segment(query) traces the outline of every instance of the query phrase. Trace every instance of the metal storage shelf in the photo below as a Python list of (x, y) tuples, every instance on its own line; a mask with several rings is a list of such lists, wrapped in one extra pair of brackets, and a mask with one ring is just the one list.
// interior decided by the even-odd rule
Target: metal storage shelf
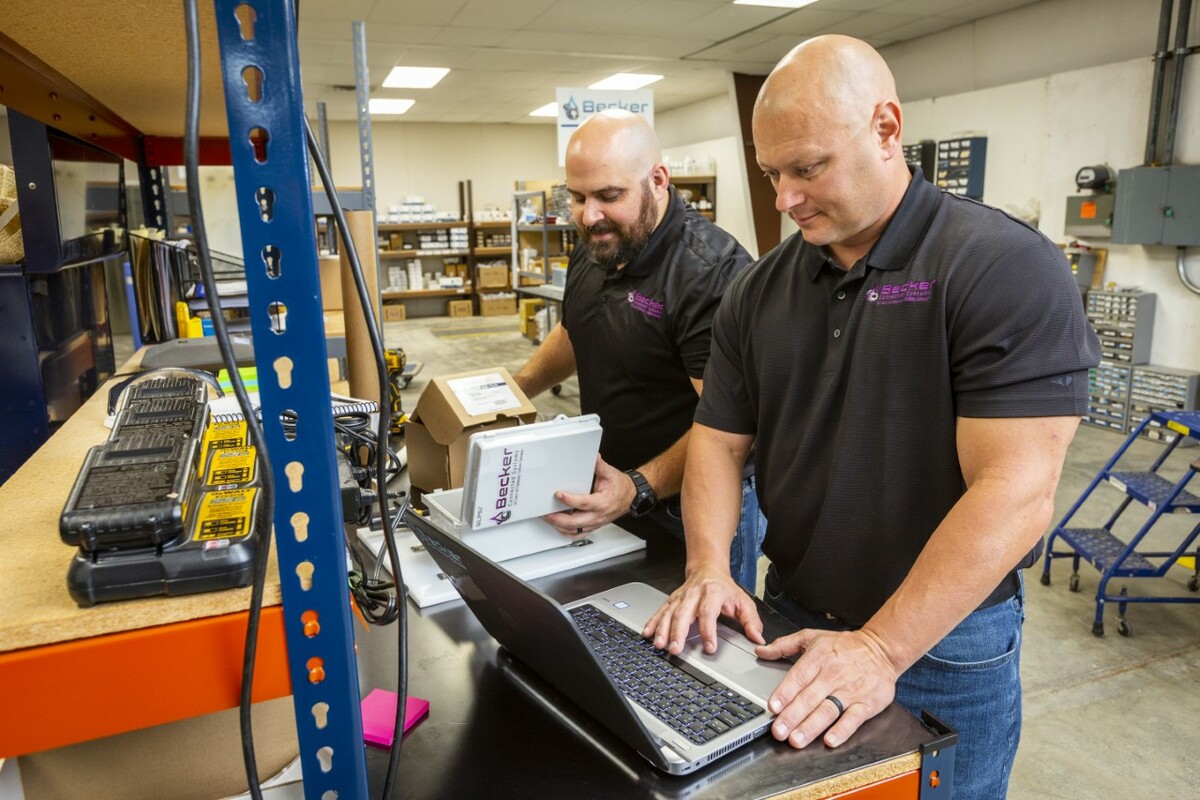
[[(259, 389), (264, 419), (278, 418), (285, 410), (309, 421), (288, 439), (280, 426), (265, 426), (276, 484), (276, 548), (283, 600), (282, 626), (276, 614), (265, 620), (266, 630), (286, 632), (288, 664), (307, 798), (368, 796), (350, 599), (344, 578), (344, 545), (340, 536), (340, 508), (332, 422), (328, 412), (329, 383), (319, 282), (309, 160), (305, 140), (294, 5), (263, 0), (217, 0), (199, 20), (207, 55), (220, 52), (221, 70), (204, 69), (201, 91), (206, 99), (224, 96), (227, 115), (205, 114), (201, 121), (200, 162), (207, 164), (233, 163), (245, 263), (259, 263), (267, 246), (285, 250), (288, 268), (272, 279), (262, 270), (248, 270), (250, 310), (283, 303), (295, 322), (284, 331), (271, 330), (267, 313), (251, 314), (257, 364), (290, 366), (286, 382), (276, 379), (276, 369), (259, 370)], [(183, 14), (144, 3), (107, 6), (102, 19), (91, 19), (72, 38), (44, 27), (46, 9), (40, 4), (20, 1), (7, 15), (12, 23), (0, 39), (0, 65), (7, 106), (152, 169), (183, 163), (181, 143), (185, 105), (185, 56), (179, 44)], [(263, 187), (287, 201), (287, 211), (265, 222), (255, 196)], [(252, 65), (270, 78), (255, 102), (249, 97), (241, 71)], [(269, 133), (270, 159), (258, 160), (249, 137), (228, 134), (258, 129)], [(158, 82), (160, 102), (148, 103), (138, 76), (167, 76)], [(81, 45), (82, 37), (110, 44), (112, 66)], [(238, 18), (248, 9), (254, 14), (253, 34), (243, 37)], [(302, 614), (319, 616), (320, 634), (306, 636)], [(165, 625), (144, 633), (164, 640), (177, 626)], [(331, 709), (319, 726), (314, 710)], [(229, 660), (241, 662), (240, 642)], [(305, 587), (297, 577), (303, 573), (313, 577)], [(72, 74), (87, 86), (78, 86), (63, 74)], [(338, 756), (322, 764), (322, 755), (335, 752)], [(18, 41), (44, 52), (31, 54)], [(133, 35), (140, 47), (124, 47)], [(288, 478), (299, 470), (304, 480)]]

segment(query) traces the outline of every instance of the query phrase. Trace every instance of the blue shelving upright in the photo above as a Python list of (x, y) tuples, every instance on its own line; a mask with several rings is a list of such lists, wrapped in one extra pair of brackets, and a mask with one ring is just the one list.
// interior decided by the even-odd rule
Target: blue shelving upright
[[(313, 800), (367, 797), (366, 767), (334, 445), (312, 198), (301, 89), (294, 6), (291, 0), (214, 0), (248, 290), (248, 299), (266, 441), (276, 485), (275, 529), (289, 664), (306, 798)], [(252, 98), (247, 87), (255, 83), (254, 70), (261, 75), (261, 97)], [(281, 414), (296, 418), (294, 433), (284, 431)]]

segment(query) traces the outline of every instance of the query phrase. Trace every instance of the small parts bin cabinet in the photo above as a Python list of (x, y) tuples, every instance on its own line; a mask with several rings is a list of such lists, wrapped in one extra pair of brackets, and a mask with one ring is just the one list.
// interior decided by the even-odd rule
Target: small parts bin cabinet
[[(1198, 603), (1200, 595), (1130, 596), (1124, 584), (1116, 594), (1108, 590), (1112, 578), (1161, 578), (1176, 564), (1189, 564), (1193, 571), (1186, 585), (1193, 594), (1200, 588), (1200, 545), (1196, 545), (1200, 524), (1193, 526), (1182, 535), (1173, 550), (1144, 550), (1146, 535), (1167, 515), (1200, 513), (1200, 498), (1185, 488), (1200, 467), (1200, 459), (1194, 460), (1174, 479), (1159, 473), (1177, 446), (1200, 439), (1200, 411), (1154, 411), (1140, 422), (1076, 501), (1048, 538), (1041, 584), (1049, 585), (1052, 559), (1068, 557), (1073, 558), (1073, 571), (1069, 580), (1070, 591), (1079, 591), (1079, 562), (1084, 559), (1102, 573), (1096, 592), (1096, 612), (1092, 631), (1097, 637), (1104, 634), (1103, 614), (1106, 602), (1118, 603), (1118, 632), (1124, 636), (1132, 636), (1132, 628), (1125, 615), (1128, 603)], [(1117, 464), (1147, 425), (1157, 425), (1178, 433), (1163, 449), (1162, 453), (1146, 471), (1116, 470)], [(1102, 482), (1120, 490), (1124, 497), (1102, 528), (1068, 527), (1072, 519)], [(1114, 533), (1114, 527), (1121, 516), (1135, 500), (1148, 509), (1150, 514), (1126, 543)], [(1060, 540), (1072, 550), (1054, 550)], [(1156, 535), (1153, 543), (1162, 545), (1164, 536)]]

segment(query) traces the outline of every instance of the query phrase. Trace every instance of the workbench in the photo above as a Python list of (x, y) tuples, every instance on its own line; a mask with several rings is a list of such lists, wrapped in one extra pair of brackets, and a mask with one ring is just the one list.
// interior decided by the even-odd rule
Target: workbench
[[(79, 608), (68, 595), (65, 576), (73, 551), (58, 536), (58, 517), (87, 449), (106, 438), (107, 385), (100, 390), (0, 490), (0, 585), (6, 586), (6, 613), (0, 620), (0, 700), (7, 719), (23, 723), (0, 725), (0, 756), (17, 756), (217, 712), (237, 706), (249, 589), (238, 589), (171, 598), (152, 598)], [(407, 798), (496, 796), (489, 788), (518, 785), (521, 797), (789, 797), (916, 798), (922, 761), (921, 746), (936, 737), (895, 705), (842, 748), (796, 751), (767, 737), (694, 775), (678, 779), (663, 775), (566, 702), (547, 709), (527, 691), (541, 680), (502, 652), (460, 600), (421, 610), (409, 605), (410, 693), (431, 701), (431, 714), (405, 739), (398, 782)], [(563, 601), (627, 580), (642, 580), (669, 591), (682, 573), (683, 548), (672, 543), (537, 582), (540, 588)], [(255, 684), (255, 701), (289, 695), (277, 567), (271, 560)], [(395, 626), (357, 630), (361, 689), (394, 688), (396, 671)], [(369, 750), (367, 764), (373, 793), (380, 790), (387, 752)], [(228, 718), (224, 738), (237, 738), (236, 720)], [(138, 356), (119, 372), (135, 369)]]

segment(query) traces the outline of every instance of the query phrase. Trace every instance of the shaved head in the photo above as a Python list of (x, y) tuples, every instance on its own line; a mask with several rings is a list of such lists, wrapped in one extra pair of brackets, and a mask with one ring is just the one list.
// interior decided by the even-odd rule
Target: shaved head
[(643, 117), (624, 110), (613, 109), (600, 112), (586, 119), (569, 139), (566, 157), (569, 170), (573, 161), (577, 160), (593, 165), (607, 165), (623, 171), (641, 176), (648, 175), (653, 167), (662, 160), (661, 147), (651, 127)]
[(912, 178), (901, 150), (901, 112), (893, 77), (883, 58), (865, 42), (847, 36), (831, 35), (809, 39), (788, 52), (764, 81), (754, 107), (752, 126), (756, 158), (776, 191), (776, 207), (795, 221), (807, 243), (829, 248), (838, 263), (847, 269), (868, 252), (899, 205)]
[(650, 237), (665, 216), (670, 200), (669, 176), (663, 163), (661, 147), (649, 123), (642, 117), (623, 110), (605, 110), (585, 120), (570, 138), (566, 153), (567, 188), (572, 197), (572, 216), (593, 258), (606, 267), (619, 268), (637, 256), (645, 247)]
[(841, 35), (828, 35), (810, 39), (796, 46), (777, 64), (762, 86), (754, 108), (755, 118), (787, 113), (804, 113), (818, 117), (827, 123), (855, 125), (866, 122), (877, 105), (889, 101), (898, 104), (894, 80), (883, 58), (864, 41)]

